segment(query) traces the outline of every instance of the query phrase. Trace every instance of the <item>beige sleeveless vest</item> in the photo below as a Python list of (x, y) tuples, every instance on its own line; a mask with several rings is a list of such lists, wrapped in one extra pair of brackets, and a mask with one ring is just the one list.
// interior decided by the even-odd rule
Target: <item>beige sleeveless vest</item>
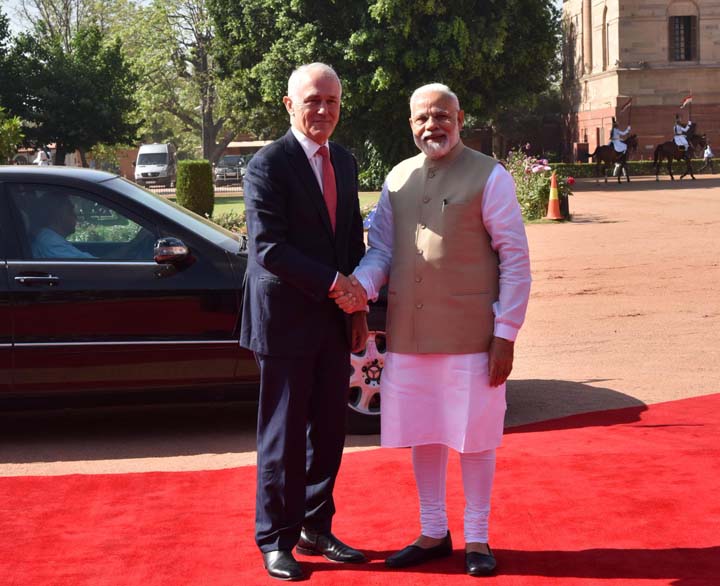
[(487, 352), (493, 334), (494, 320), (492, 305), (497, 299), (499, 284), (498, 258), (490, 245), (490, 238), (482, 222), (482, 202), (484, 187), (497, 161), (465, 146), (460, 142), (442, 159), (434, 162), (422, 153), (399, 164), (388, 175), (387, 182), (394, 221), (394, 244), (388, 291), (387, 341), (389, 351), (401, 353), (434, 353), (453, 354)]

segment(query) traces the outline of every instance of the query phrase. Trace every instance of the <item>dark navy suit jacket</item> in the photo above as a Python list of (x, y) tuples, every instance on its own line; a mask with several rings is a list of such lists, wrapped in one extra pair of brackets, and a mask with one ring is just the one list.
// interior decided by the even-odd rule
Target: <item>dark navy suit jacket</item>
[(244, 194), (249, 243), (248, 263), (244, 293), (240, 344), (259, 354), (282, 356), (302, 356), (311, 354), (325, 334), (324, 329), (344, 319), (350, 344), (350, 321), (327, 296), (337, 271), (348, 274), (357, 266), (365, 251), (362, 221), (359, 208), (356, 161), (350, 152), (335, 143), (330, 143), (331, 160), (335, 171), (338, 198), (335, 235), (332, 230), (329, 215), (321, 190), (303, 149), (290, 130), (286, 135), (262, 149), (252, 158), (244, 179)]

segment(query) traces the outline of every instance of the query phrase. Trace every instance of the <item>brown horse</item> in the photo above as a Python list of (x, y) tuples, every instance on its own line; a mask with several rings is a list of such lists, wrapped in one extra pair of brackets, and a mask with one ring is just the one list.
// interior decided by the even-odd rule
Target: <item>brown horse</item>
[(700, 135), (696, 133), (696, 126), (693, 122), (688, 130), (687, 137), (689, 148), (683, 150), (675, 144), (674, 140), (668, 141), (658, 145), (654, 152), (654, 162), (656, 173), (656, 180), (659, 180), (659, 171), (662, 160), (665, 159), (667, 163), (667, 167), (671, 180), (674, 180), (671, 164), (673, 159), (685, 161), (685, 171), (680, 177), (681, 180), (689, 173), (692, 179), (696, 179), (692, 171), (691, 159), (695, 149), (704, 149), (706, 145), (706, 139), (704, 135)]
[(625, 153), (618, 153), (612, 144), (604, 145), (599, 146), (589, 157), (594, 159), (597, 165), (596, 172), (596, 177), (599, 178), (602, 168), (602, 173), (605, 178), (605, 183), (607, 183), (607, 174), (606, 170), (608, 165), (619, 165), (620, 167), (617, 171), (618, 183), (620, 183), (622, 175), (625, 175), (627, 182), (631, 181), (627, 169), (627, 155), (637, 149), (638, 143), (637, 134), (631, 134), (628, 138), (622, 141), (627, 145), (627, 149)]

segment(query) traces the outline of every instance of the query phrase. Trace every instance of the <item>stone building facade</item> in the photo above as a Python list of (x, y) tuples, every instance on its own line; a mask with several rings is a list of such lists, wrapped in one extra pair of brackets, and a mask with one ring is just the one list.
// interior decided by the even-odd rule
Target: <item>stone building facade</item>
[[(563, 90), (566, 103), (567, 129), (566, 141), (573, 146), (574, 159), (582, 159), (583, 150), (594, 151), (597, 146), (608, 142), (613, 116), (622, 130), (630, 123), (639, 140), (639, 147), (632, 159), (651, 159), (656, 145), (671, 139), (675, 115), (679, 113), (683, 124), (691, 116), (700, 134), (705, 134), (717, 153), (720, 149), (720, 0), (563, 0), (564, 37), (563, 42)], [(687, 96), (692, 96), (692, 102), (681, 110), (680, 105)], [(621, 111), (631, 98), (631, 106)]]

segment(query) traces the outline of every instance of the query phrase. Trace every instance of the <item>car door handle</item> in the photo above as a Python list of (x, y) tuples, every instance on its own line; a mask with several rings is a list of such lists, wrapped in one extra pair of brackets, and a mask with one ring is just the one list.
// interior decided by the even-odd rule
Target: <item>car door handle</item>
[(22, 275), (14, 277), (14, 280), (20, 284), (24, 285), (29, 286), (40, 284), (45, 284), (49, 286), (54, 286), (58, 284), (60, 280), (59, 277), (49, 274), (47, 275)]

